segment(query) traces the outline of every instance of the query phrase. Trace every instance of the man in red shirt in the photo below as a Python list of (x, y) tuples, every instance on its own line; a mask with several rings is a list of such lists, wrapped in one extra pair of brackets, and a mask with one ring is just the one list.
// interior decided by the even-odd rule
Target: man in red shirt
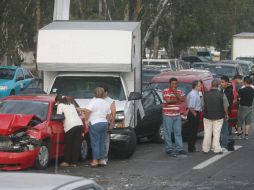
[[(166, 88), (163, 92), (163, 101), (164, 99), (163, 108), (163, 121), (164, 129), (165, 149), (166, 153), (171, 156), (182, 155), (186, 155), (186, 153), (183, 149), (182, 133), (181, 128), (182, 122), (181, 124), (180, 109), (180, 104), (185, 101), (185, 97), (183, 92), (182, 91), (177, 89), (178, 83), (177, 79), (172, 77), (169, 81), (169, 88)], [(175, 142), (176, 148), (175, 146), (176, 155), (173, 151), (171, 135), (172, 132), (174, 132)]]

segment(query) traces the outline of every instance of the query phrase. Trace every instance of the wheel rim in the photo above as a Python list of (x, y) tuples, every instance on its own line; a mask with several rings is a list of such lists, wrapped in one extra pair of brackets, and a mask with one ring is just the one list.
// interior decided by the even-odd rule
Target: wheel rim
[(163, 125), (160, 125), (159, 134), (160, 137), (163, 141), (164, 139), (164, 129)]
[(40, 149), (38, 156), (38, 160), (41, 166), (44, 166), (42, 167), (46, 166), (49, 160), (49, 155), (48, 148), (46, 146), (42, 146)]
[(84, 161), (87, 157), (88, 147), (86, 140), (84, 139), (81, 144), (81, 157)]

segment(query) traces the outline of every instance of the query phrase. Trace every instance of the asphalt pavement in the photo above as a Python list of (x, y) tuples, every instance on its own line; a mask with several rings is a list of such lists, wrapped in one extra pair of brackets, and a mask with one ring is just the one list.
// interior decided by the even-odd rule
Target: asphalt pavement
[[(57, 173), (70, 175), (81, 176), (88, 178), (93, 179), (103, 187), (108, 190), (128, 190), (132, 189), (143, 190), (224, 190), (254, 190), (254, 161), (253, 163), (254, 153), (253, 149), (254, 141), (254, 134), (250, 134), (249, 140), (235, 140), (236, 150), (232, 152), (223, 153), (222, 155), (214, 155), (213, 153), (203, 154), (202, 152), (194, 153), (190, 153), (185, 157), (170, 157), (164, 153), (164, 148), (163, 144), (154, 144), (148, 141), (143, 142), (137, 145), (136, 151), (131, 158), (122, 160), (111, 158), (107, 167), (101, 168), (89, 168), (89, 161), (82, 163), (80, 162), (77, 168), (58, 168)], [(42, 172), (49, 173), (55, 173), (55, 168), (53, 162), (50, 167)], [(197, 142), (197, 147), (201, 152), (202, 135)]]

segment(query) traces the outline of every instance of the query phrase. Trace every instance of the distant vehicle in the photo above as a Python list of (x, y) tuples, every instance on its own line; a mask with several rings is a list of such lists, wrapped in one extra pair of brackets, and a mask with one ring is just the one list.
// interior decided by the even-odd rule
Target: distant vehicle
[(173, 71), (175, 71), (183, 69), (182, 65), (179, 63), (183, 61), (182, 60), (176, 59), (143, 59), (142, 61), (142, 65), (145, 66), (149, 65), (150, 66), (159, 66), (163, 68), (169, 68)]
[(153, 77), (158, 74), (162, 72), (161, 69), (162, 68), (154, 67), (150, 67), (144, 66), (142, 70), (142, 89), (145, 89), (150, 82)]
[(254, 33), (250, 33), (244, 32), (242, 33), (241, 33), (233, 35), (232, 50), (232, 60), (235, 60), (236, 58), (243, 57), (254, 57)]
[(14, 66), (0, 66), (0, 98), (2, 98), (11, 95), (19, 94), (21, 90), (25, 88), (30, 84), (34, 77), (33, 76), (29, 70), (25, 68)]
[(250, 73), (252, 66), (254, 66), (254, 65), (251, 61), (241, 60), (222, 60), (221, 62), (225, 63), (238, 64), (239, 64), (242, 69), (243, 73), (243, 76), (247, 76), (251, 74)]
[(211, 61), (212, 59), (212, 55), (210, 51), (198, 51), (197, 54), (198, 57), (203, 57), (208, 60)]
[(42, 86), (43, 82), (42, 79), (38, 78), (34, 78), (30, 84), (21, 90), (20, 94), (46, 94), (43, 90)]
[(210, 61), (204, 57), (198, 56), (184, 56), (186, 57), (182, 57), (182, 61), (183, 60), (187, 62), (190, 62), (190, 66), (192, 67), (192, 64), (195, 62), (205, 62)]
[(243, 72), (241, 66), (237, 64), (221, 63), (216, 63), (208, 65), (205, 67), (213, 74), (215, 78), (219, 78), (224, 75), (228, 76), (231, 80), (235, 75), (242, 75), (243, 77)]
[(103, 188), (97, 184), (97, 183), (92, 180), (81, 177), (75, 176), (63, 175), (57, 174), (35, 173), (21, 173), (11, 172), (5, 173), (1, 172), (0, 174), (1, 182), (0, 190), (18, 190), (22, 189), (31, 190), (37, 189), (35, 190), (103, 190)]
[(236, 60), (238, 60), (251, 61), (254, 65), (254, 56), (252, 57), (237, 57)]
[[(63, 125), (64, 115), (56, 115), (56, 108), (55, 95), (48, 95), (43, 94), (39, 95), (23, 95), (9, 96), (0, 100), (0, 170), (20, 170), (34, 166), (37, 169), (45, 169), (48, 165), (51, 159), (63, 156), (64, 144), (64, 134), (65, 134)], [(86, 139), (88, 138), (88, 129), (84, 124), (83, 132), (83, 136), (81, 150), (81, 158), (86, 160), (88, 149), (88, 147)]]
[(194, 69), (198, 69), (202, 70), (206, 69), (206, 66), (212, 64), (209, 62), (196, 62), (192, 64), (192, 68)]

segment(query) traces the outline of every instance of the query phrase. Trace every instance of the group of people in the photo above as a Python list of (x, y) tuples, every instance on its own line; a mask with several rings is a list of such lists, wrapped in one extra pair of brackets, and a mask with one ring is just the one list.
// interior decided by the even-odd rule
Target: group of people
[[(216, 154), (221, 154), (225, 151), (229, 150), (229, 143), (231, 142), (229, 138), (232, 132), (232, 127), (229, 127), (228, 121), (230, 112), (231, 113), (234, 100), (234, 94), (232, 85), (230, 83), (228, 76), (222, 76), (220, 82), (214, 78), (211, 83), (211, 89), (206, 92), (202, 92), (202, 81), (197, 80), (192, 82), (192, 89), (187, 96), (177, 88), (178, 82), (176, 78), (171, 78), (169, 81), (169, 87), (163, 91), (163, 121), (164, 129), (165, 151), (169, 156), (175, 156), (179, 155), (186, 156), (187, 154), (183, 147), (182, 133), (181, 106), (182, 102), (186, 102), (187, 108), (187, 112), (188, 148), (188, 153), (200, 152), (196, 148), (195, 144), (196, 144), (198, 130), (201, 120), (200, 114), (203, 113), (204, 138), (202, 145), (202, 152), (207, 153), (211, 150)], [(238, 75), (234, 77), (237, 100), (239, 102), (239, 106), (237, 118), (237, 130), (239, 139), (243, 133), (243, 126), (245, 126), (245, 139), (248, 139), (249, 130), (252, 120), (252, 107), (254, 96), (254, 88), (252, 85), (252, 79), (247, 75), (242, 82), (242, 76)], [(175, 148), (173, 148), (172, 141), (172, 132), (174, 132)]]
[[(63, 123), (65, 132), (64, 161), (59, 165), (64, 167), (71, 166), (76, 167), (80, 156), (82, 133), (84, 123), (89, 127), (89, 133), (91, 142), (92, 152), (93, 161), (90, 163), (91, 167), (106, 166), (107, 164), (110, 139), (109, 136), (110, 131), (113, 129), (114, 125), (116, 111), (115, 104), (114, 100), (108, 97), (108, 87), (103, 85), (96, 88), (94, 93), (94, 97), (88, 104), (86, 108), (80, 108), (74, 105), (75, 104), (72, 100), (71, 102), (69, 97), (57, 95), (56, 99), (57, 105), (57, 114), (64, 114), (65, 118)], [(79, 113), (83, 113), (85, 121), (83, 122), (79, 114)]]

